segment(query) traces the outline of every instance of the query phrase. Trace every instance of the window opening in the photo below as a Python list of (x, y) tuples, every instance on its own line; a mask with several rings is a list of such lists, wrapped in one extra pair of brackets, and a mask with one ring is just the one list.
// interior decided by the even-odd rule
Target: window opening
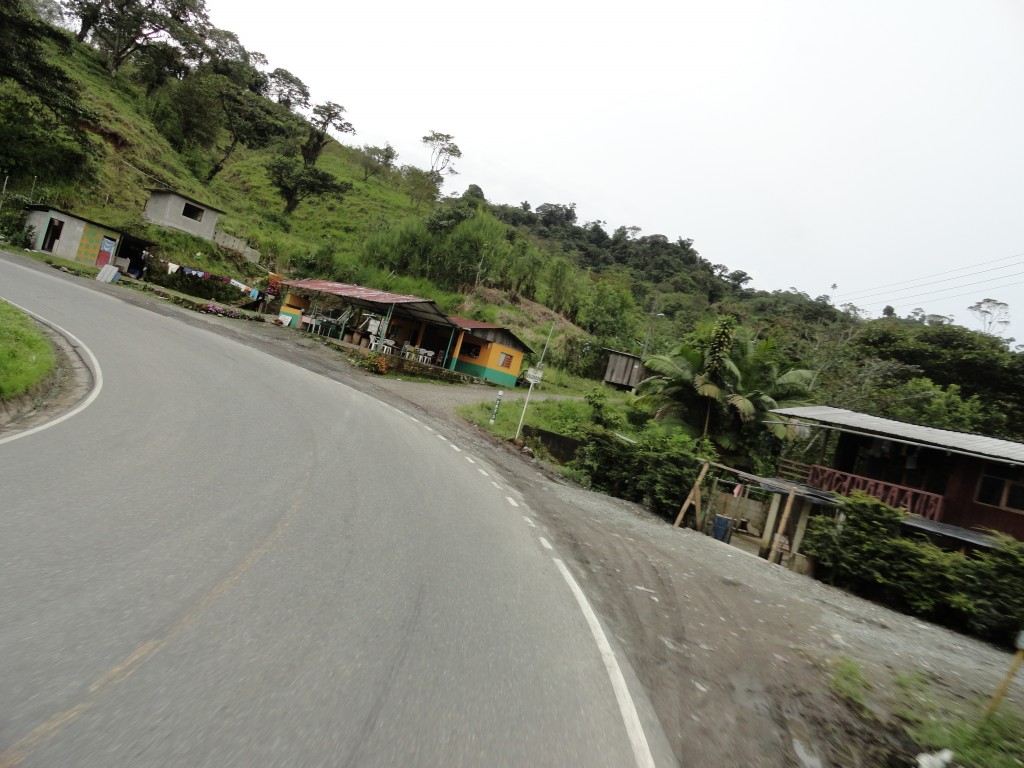
[(185, 203), (183, 207), (182, 216), (192, 219), (198, 222), (203, 220), (204, 209), (189, 203)]

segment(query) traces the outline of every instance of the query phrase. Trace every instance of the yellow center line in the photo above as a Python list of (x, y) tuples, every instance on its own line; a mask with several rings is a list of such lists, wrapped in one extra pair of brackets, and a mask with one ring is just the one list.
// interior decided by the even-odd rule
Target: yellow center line
[(100, 699), (133, 674), (142, 664), (156, 655), (167, 645), (197, 621), (203, 613), (259, 562), (283, 534), (300, 509), (306, 485), (313, 471), (310, 467), (303, 477), (300, 488), (291, 505), (268, 536), (211, 589), (162, 637), (146, 641), (90, 685), (86, 694), (74, 705), (45, 721), (0, 754), (0, 768), (15, 768), (35, 750), (53, 738), (64, 728), (94, 706)]

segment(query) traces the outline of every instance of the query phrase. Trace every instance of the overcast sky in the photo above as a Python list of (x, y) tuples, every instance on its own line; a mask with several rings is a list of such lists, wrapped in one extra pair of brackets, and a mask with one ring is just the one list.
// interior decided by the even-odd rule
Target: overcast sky
[(444, 3), (294, 0), (257, 14), (250, 0), (207, 0), (212, 21), (309, 84), (314, 100), (343, 103), (358, 134), (344, 143), (395, 146), (403, 164), (430, 165), (421, 137), (434, 130), (452, 134), (465, 155), (444, 191), (457, 193), (476, 183), (493, 203), (576, 203), (580, 221), (603, 219), (609, 232), (620, 226), (639, 226), (644, 233), (691, 238), (704, 258), (753, 275), (752, 287), (768, 290), (794, 287), (813, 296), (832, 294), (837, 305), (850, 301), (876, 317), (887, 303), (903, 316), (917, 307), (979, 327), (965, 307), (988, 296), (1008, 303), (1015, 321), (1009, 332), (1024, 341), (1024, 6), (1019, 0), (738, 0), (609, 3), (527, 0), (503, 6), (457, 0)]

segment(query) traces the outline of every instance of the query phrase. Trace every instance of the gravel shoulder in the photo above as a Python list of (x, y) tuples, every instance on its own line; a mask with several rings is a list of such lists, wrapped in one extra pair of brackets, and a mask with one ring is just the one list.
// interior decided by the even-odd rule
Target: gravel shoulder
[[(356, 368), (335, 350), (286, 328), (197, 314), (131, 289), (94, 283), (91, 287), (141, 307), (226, 336), (358, 389), (425, 419), (491, 463), (523, 496), (535, 521), (568, 564), (629, 661), (662, 724), (678, 763), (693, 768), (728, 766), (850, 766), (909, 765), (914, 749), (893, 723), (887, 695), (894, 675), (916, 673), (945, 697), (972, 708), (990, 696), (1010, 665), (1011, 653), (856, 598), (691, 531), (678, 530), (638, 506), (581, 489), (452, 413), (458, 405), (493, 400), (497, 390), (489, 386), (448, 385), (377, 378)], [(828, 682), (833, 663), (842, 656), (856, 660), (876, 687), (868, 698), (869, 717), (832, 694)], [(1024, 714), (1024, 680), (1018, 675), (1004, 706)], [(22, 257), (3, 256), (37, 269), (53, 269)]]

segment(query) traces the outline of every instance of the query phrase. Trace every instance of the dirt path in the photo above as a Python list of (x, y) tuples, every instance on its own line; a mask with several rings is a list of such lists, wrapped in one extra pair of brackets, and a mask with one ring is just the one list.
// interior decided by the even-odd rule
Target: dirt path
[[(839, 656), (855, 659), (879, 686), (897, 673), (919, 672), (947, 696), (972, 704), (990, 695), (1009, 665), (1010, 653), (857, 599), (694, 532), (675, 529), (637, 506), (578, 488), (453, 414), (458, 404), (493, 400), (495, 389), (483, 386), (454, 386), (376, 378), (353, 367), (335, 351), (293, 331), (266, 324), (245, 323), (191, 313), (136, 291), (95, 283), (94, 287), (146, 308), (210, 330), (328, 376), (423, 417), (494, 464), (521, 491), (539, 525), (569, 565), (629, 659), (663, 725), (678, 762), (688, 768), (910, 765), (914, 748), (897, 730), (863, 718), (831, 693), (827, 682), (831, 666)], [(1007, 698), (1007, 706), (1024, 713), (1024, 681), (1019, 677)], [(885, 721), (891, 713), (880, 709), (875, 715)]]

